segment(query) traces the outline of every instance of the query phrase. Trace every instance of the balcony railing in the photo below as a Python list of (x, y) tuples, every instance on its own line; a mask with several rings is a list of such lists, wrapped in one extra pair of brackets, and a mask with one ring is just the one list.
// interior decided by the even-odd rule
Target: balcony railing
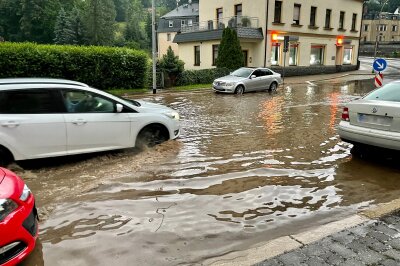
[(181, 27), (181, 33), (187, 33), (192, 32), (205, 31), (223, 29), (226, 27), (237, 28), (259, 28), (259, 19), (255, 17), (241, 16), (234, 16), (226, 18), (219, 19), (206, 21), (195, 23), (191, 25), (185, 25)]

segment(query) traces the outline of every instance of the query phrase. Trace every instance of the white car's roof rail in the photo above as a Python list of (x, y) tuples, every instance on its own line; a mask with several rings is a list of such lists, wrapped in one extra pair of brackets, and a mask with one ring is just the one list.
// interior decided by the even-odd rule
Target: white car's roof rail
[(6, 78), (4, 79), (0, 79), (0, 86), (3, 85), (25, 84), (57, 84), (74, 85), (84, 87), (90, 87), (87, 84), (75, 81), (63, 79), (43, 78)]

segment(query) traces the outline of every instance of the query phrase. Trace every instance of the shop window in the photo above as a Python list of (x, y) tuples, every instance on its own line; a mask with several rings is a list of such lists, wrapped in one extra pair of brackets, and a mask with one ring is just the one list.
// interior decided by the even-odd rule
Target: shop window
[(291, 44), (289, 48), (289, 65), (292, 66), (297, 66), (298, 64), (298, 44)]
[(271, 57), (271, 65), (277, 66), (278, 64), (279, 66), (280, 56), (280, 43), (274, 43), (272, 44)]
[(352, 63), (353, 49), (352, 47), (345, 47), (344, 50), (343, 64), (350, 64)]
[(311, 46), (310, 61), (310, 65), (323, 65), (324, 58), (324, 54), (325, 46), (319, 45), (313, 45)]

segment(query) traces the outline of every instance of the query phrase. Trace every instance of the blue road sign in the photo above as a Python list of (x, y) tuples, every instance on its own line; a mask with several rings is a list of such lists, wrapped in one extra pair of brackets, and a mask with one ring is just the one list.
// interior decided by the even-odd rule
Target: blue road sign
[(374, 70), (378, 72), (381, 72), (385, 70), (387, 66), (387, 64), (386, 60), (382, 58), (379, 58), (374, 61), (373, 66)]

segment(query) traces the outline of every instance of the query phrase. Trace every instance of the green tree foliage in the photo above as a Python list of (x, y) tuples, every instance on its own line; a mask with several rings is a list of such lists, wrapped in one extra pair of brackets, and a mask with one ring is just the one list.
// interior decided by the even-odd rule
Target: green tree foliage
[(152, 14), (148, 12), (146, 16), (145, 26), (145, 30), (147, 37), (148, 41), (149, 39), (149, 45), (152, 39)]
[(171, 47), (172, 46), (169, 46), (166, 53), (159, 62), (159, 66), (162, 71), (167, 74), (170, 81), (171, 81), (171, 85), (174, 85), (176, 80), (177, 76), (183, 72), (184, 68), (184, 62), (177, 57), (174, 53)]
[(84, 13), (84, 22), (86, 33), (87, 43), (91, 45), (112, 45), (114, 39), (115, 23), (116, 12), (113, 0), (87, 0), (87, 4)]
[(115, 7), (116, 11), (116, 19), (114, 19), (118, 22), (126, 22), (127, 20), (127, 8), (128, 10), (130, 0), (113, 0), (114, 2)]
[(125, 32), (125, 40), (128, 42), (135, 42), (143, 49), (149, 48), (149, 41), (146, 33), (140, 22), (142, 21), (143, 13), (143, 9), (142, 4), (140, 0), (132, 0), (127, 13), (129, 20), (128, 20)]
[(56, 44), (67, 44), (68, 42), (67, 30), (68, 26), (67, 25), (68, 21), (66, 13), (64, 9), (65, 8), (61, 8), (55, 24), (55, 28), (54, 32), (55, 36), (54, 41)]
[[(368, 12), (380, 12), (381, 10), (381, 8), (383, 12), (388, 12), (393, 13), (399, 6), (400, 8), (400, 0), (389, 0), (385, 6), (384, 7), (383, 4), (384, 4), (386, 0), (370, 0), (366, 2), (365, 2)], [(382, 9), (382, 5), (383, 7), (383, 9)]]
[(81, 10), (76, 7), (74, 7), (70, 13), (67, 18), (67, 27), (66, 32), (67, 44), (76, 44), (80, 45), (84, 43), (84, 25), (83, 20), (81, 16)]
[(235, 30), (228, 27), (224, 29), (221, 42), (219, 46), (218, 52), (218, 56), (216, 60), (216, 65), (219, 69), (224, 67), (230, 69), (235, 69), (244, 66), (244, 58), (243, 54), (237, 34)]
[(11, 41), (18, 41), (20, 36), (20, 31), (19, 22), (21, 18), (21, 7), (19, 1), (13, 0), (0, 0), (0, 36), (6, 40)]
[(54, 38), (54, 28), (56, 19), (60, 8), (60, 4), (58, 0), (20, 0), (21, 8), (20, 31), (23, 40), (34, 41), (40, 43), (51, 43)]

